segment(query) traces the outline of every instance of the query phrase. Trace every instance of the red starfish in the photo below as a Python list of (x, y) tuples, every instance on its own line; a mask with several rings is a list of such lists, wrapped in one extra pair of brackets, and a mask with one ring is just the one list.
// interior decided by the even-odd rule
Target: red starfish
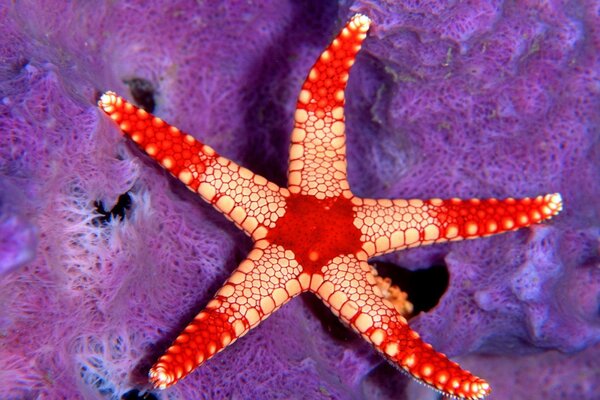
[(406, 320), (382, 294), (376, 283), (375, 274), (367, 262), (370, 257), (405, 248), (446, 241), (476, 238), (525, 227), (556, 215), (563, 208), (560, 194), (551, 194), (530, 199), (410, 200), (364, 199), (353, 196), (347, 181), (345, 148), (344, 93), (350, 70), (371, 22), (364, 15), (355, 15), (324, 52), (311, 70), (299, 94), (290, 150), (288, 188), (283, 188), (217, 154), (213, 149), (109, 92), (102, 96), (99, 105), (137, 145), (249, 235), (254, 241), (253, 249), (205, 308), (184, 330), (150, 370), (150, 380), (157, 387), (163, 389), (174, 384), (210, 358), (242, 336), (296, 295), (306, 291), (313, 292), (343, 321), (368, 341), (392, 363), (422, 382), (447, 395), (478, 400), (491, 392), (488, 383), (466, 371), (424, 342), (409, 327)]

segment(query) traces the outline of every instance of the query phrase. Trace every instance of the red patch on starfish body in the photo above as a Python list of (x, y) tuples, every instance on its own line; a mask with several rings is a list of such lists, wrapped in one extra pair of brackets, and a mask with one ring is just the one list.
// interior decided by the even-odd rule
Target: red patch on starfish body
[(296, 259), (304, 268), (304, 272), (311, 274), (320, 272), (320, 268), (335, 257), (344, 254), (355, 254), (363, 247), (360, 239), (361, 233), (353, 224), (354, 218), (351, 201), (342, 197), (328, 198), (321, 200), (314, 197), (297, 194), (292, 194), (286, 201), (286, 214), (277, 221), (277, 225), (270, 231), (266, 238), (271, 243), (279, 245), (294, 252)]

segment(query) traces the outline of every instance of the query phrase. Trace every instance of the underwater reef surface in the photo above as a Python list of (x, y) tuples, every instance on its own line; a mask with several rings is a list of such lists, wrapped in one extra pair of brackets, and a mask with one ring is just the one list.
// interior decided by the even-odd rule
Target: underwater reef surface
[(597, 1), (549, 2), (321, 1), (262, 1), (258, 2), (144, 1), (83, 2), (26, 0), (0, 2), (0, 365), (1, 399), (130, 399), (145, 395), (153, 399), (437, 399), (440, 395), (413, 382), (392, 367), (307, 295), (291, 302), (235, 344), (167, 391), (151, 390), (145, 374), (152, 363), (204, 305), (247, 252), (251, 242), (229, 222), (120, 137), (118, 130), (94, 105), (99, 93), (111, 89), (133, 100), (232, 159), (281, 185), (285, 183), (286, 160), (296, 98), (309, 68), (340, 27), (355, 12), (364, 12), (374, 24), (350, 76), (346, 106), (350, 184), (356, 194), (365, 197), (515, 197), (562, 192), (565, 210), (548, 223), (495, 237), (408, 250), (383, 257), (378, 261), (411, 271), (443, 265), (449, 273), (449, 285), (434, 308), (411, 319), (411, 325), (432, 345), (492, 383), (492, 399), (595, 399), (600, 391), (600, 99), (600, 6)]

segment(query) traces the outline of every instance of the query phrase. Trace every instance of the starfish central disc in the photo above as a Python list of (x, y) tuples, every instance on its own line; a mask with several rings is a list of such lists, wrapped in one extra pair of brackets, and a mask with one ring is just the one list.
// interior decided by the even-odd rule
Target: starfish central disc
[(363, 247), (360, 238), (362, 232), (352, 224), (354, 219), (351, 201), (343, 197), (329, 198), (320, 200), (312, 196), (293, 194), (286, 201), (286, 214), (277, 221), (277, 225), (270, 231), (266, 238), (271, 243), (279, 245), (294, 252), (297, 260), (303, 267), (305, 272), (311, 274), (317, 272), (332, 259), (342, 254), (355, 254)]

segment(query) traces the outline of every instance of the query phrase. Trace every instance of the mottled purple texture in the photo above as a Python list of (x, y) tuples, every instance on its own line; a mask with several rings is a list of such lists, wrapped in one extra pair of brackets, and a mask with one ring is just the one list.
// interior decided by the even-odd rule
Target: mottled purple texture
[[(367, 1), (334, 3), (314, 0), (310, 2), (263, 1), (259, 5), (232, 1), (219, 6), (193, 1), (50, 2), (34, 1), (5, 2), (0, 7), (0, 255), (0, 385), (3, 399), (118, 398), (131, 388), (148, 389), (145, 376), (151, 363), (211, 296), (248, 250), (249, 242), (231, 224), (125, 142), (94, 106), (95, 90), (113, 90), (129, 96), (124, 80), (144, 77), (156, 86), (157, 114), (244, 165), (282, 185), (285, 181), (286, 155), (296, 96), (309, 67), (353, 10), (367, 13), (375, 23), (351, 76), (347, 98), (350, 185), (358, 195), (376, 197), (529, 196), (560, 190), (566, 208), (552, 223), (488, 239), (403, 251), (385, 258), (405, 268), (418, 269), (445, 261), (450, 273), (450, 286), (437, 307), (410, 322), (428, 341), (492, 383), (494, 399), (594, 399), (600, 390), (600, 255), (600, 112), (600, 6), (595, 1), (560, 2), (402, 2)], [(436, 398), (434, 392), (409, 382), (354, 335), (333, 335), (329, 320), (306, 299), (297, 299), (173, 388), (158, 394), (161, 399), (333, 398), (338, 399)], [(94, 201), (102, 201), (107, 210), (129, 189), (133, 203), (124, 220), (94, 225)]]
[(24, 199), (19, 197), (16, 189), (9, 187), (8, 180), (1, 179), (0, 182), (0, 276), (18, 268), (30, 261), (34, 258), (37, 241), (37, 229), (33, 224), (20, 214), (19, 205)]

